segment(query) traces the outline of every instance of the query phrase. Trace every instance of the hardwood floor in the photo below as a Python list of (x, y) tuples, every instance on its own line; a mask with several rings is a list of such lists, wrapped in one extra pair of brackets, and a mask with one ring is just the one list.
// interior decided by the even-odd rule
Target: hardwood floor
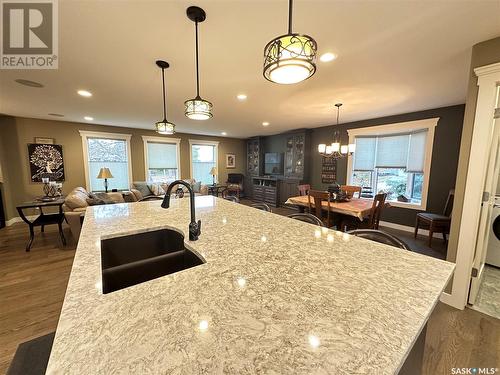
[[(24, 250), (28, 236), (28, 229), (25, 224), (20, 223), (0, 230), (0, 373), (5, 373), (18, 344), (55, 330), (62, 305), (75, 251), (71, 236), (66, 226), (65, 231), (69, 245), (63, 248), (57, 235), (57, 226), (48, 226), (44, 235), (37, 232), (31, 252), (27, 254)], [(443, 304), (439, 304), (431, 318), (428, 325), (423, 375), (451, 374), (451, 367), (500, 367), (500, 321), (470, 309), (460, 311)]]
[(75, 252), (75, 246), (68, 227), (63, 230), (69, 245), (63, 248), (58, 235), (57, 226), (51, 225), (46, 227), (44, 235), (40, 233), (40, 228), (36, 228), (36, 233), (34, 242), (30, 252), (25, 252), (25, 247), (29, 237), (28, 225), (21, 222), (0, 230), (0, 375), (5, 373), (16, 350), (18, 344), (51, 332), (56, 328)]

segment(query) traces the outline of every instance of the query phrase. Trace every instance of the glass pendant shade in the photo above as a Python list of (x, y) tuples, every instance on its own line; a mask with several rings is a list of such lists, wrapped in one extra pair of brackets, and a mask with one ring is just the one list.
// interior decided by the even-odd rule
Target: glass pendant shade
[(327, 155), (331, 155), (333, 152), (331, 144), (330, 146), (326, 146), (326, 148), (325, 152)]
[(201, 97), (196, 97), (196, 98), (185, 101), (185, 115), (189, 118), (195, 120), (205, 120), (209, 119), (213, 116), (211, 110), (212, 112), (212, 103), (202, 99)]
[(335, 152), (339, 152), (340, 150), (340, 143), (336, 142), (335, 142), (331, 144), (332, 150)]
[(356, 144), (349, 144), (348, 146), (348, 150), (350, 154), (354, 153), (356, 148)]
[(277, 38), (268, 43), (264, 50), (264, 77), (268, 80), (280, 84), (294, 84), (302, 81), (312, 76), (316, 70), (316, 58), (317, 44), (315, 40), (309, 36), (297, 34), (288, 34)]
[(326, 144), (319, 144), (318, 147), (318, 152), (321, 153), (325, 153), (326, 151)]
[(345, 155), (346, 154), (348, 153), (348, 146), (346, 145), (342, 145), (340, 150), (341, 154)]
[(161, 60), (157, 60), (156, 65), (161, 69), (162, 75), (162, 85), (163, 107), (163, 120), (159, 121), (155, 123), (155, 131), (160, 134), (167, 135), (171, 135), (175, 133), (175, 125), (167, 120), (166, 90), (165, 79), (165, 69), (169, 68), (169, 63), (165, 61)]
[(155, 124), (156, 132), (160, 134), (162, 134), (171, 135), (175, 133), (175, 124), (172, 123), (166, 120), (161, 120), (163, 121), (160, 121)]

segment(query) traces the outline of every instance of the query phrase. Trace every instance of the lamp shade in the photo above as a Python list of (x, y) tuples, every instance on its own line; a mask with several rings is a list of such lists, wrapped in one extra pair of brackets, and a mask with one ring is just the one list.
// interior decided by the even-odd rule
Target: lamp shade
[(113, 176), (110, 171), (109, 168), (105, 167), (104, 167), (102, 168), (101, 168), (97, 177), (99, 179), (113, 178)]
[(217, 175), (217, 171), (216, 167), (212, 167), (209, 173), (211, 173), (209, 174), (213, 176)]

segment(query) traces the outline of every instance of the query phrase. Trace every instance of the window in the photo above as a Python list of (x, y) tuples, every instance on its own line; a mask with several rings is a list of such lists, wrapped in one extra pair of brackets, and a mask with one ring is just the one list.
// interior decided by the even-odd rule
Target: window
[(190, 141), (191, 173), (191, 177), (197, 181), (200, 181), (204, 184), (213, 184), (213, 178), (210, 173), (211, 169), (215, 167), (217, 171), (218, 149), (218, 142), (201, 141), (191, 140)]
[(425, 209), (434, 131), (438, 119), (429, 119), (389, 125), (349, 130), (350, 142), (356, 143), (356, 151), (349, 162), (348, 170), (349, 184), (361, 186), (366, 191), (373, 192), (364, 194), (367, 198), (379, 192), (387, 192), (387, 200), (391, 201), (391, 205), (412, 208)]
[(124, 134), (105, 133), (80, 131), (84, 154), (84, 162), (87, 190), (92, 191), (104, 191), (104, 179), (98, 179), (97, 177), (101, 168), (109, 168), (113, 178), (108, 178), (108, 190), (114, 189), (121, 190), (125, 190), (129, 189), (132, 174), (131, 170), (130, 155), (130, 135)]
[(152, 137), (143, 136), (145, 161), (146, 181), (151, 182), (163, 182), (172, 181), (180, 178), (180, 154), (179, 150), (180, 144), (180, 139), (176, 138)]

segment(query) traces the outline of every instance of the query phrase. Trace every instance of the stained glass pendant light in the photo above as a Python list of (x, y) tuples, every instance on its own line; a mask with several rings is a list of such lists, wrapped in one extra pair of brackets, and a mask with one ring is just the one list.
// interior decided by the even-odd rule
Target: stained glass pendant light
[[(334, 131), (334, 137), (333, 141), (331, 145), (321, 144), (318, 145), (318, 151), (321, 156), (329, 158), (338, 159), (348, 155), (352, 155), (355, 151), (356, 144), (341, 145), (340, 140), (340, 136), (338, 131)], [(334, 105), (337, 107), (337, 127), (339, 123), (339, 114), (342, 103), (338, 103)]]
[(198, 23), (203, 22), (206, 18), (206, 14), (204, 10), (195, 6), (190, 6), (186, 12), (188, 18), (195, 23), (195, 48), (196, 70), (196, 97), (185, 102), (185, 115), (189, 118), (195, 120), (206, 120), (212, 117), (212, 111), (213, 105), (208, 101), (202, 99), (199, 93), (199, 68), (198, 45)]
[(156, 64), (162, 71), (162, 82), (163, 104), (163, 120), (155, 123), (156, 132), (160, 134), (175, 134), (175, 124), (167, 120), (166, 115), (166, 98), (165, 75), (165, 69), (169, 68), (169, 63), (165, 61), (161, 60), (156, 60)]
[(316, 66), (317, 42), (311, 37), (304, 34), (297, 34), (292, 32), (292, 17), (293, 1), (289, 0), (288, 33), (274, 39), (267, 44), (264, 49), (264, 58), (263, 75), (269, 81), (281, 84), (292, 84), (300, 82), (312, 76), (316, 70)]

